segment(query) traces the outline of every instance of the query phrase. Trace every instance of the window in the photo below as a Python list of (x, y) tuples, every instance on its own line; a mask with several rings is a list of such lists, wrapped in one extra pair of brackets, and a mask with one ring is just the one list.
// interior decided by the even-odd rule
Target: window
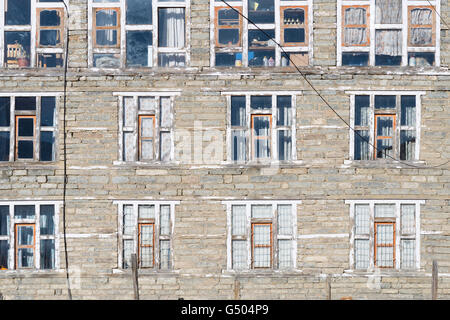
[(350, 207), (350, 215), (353, 222), (353, 226), (351, 234), (351, 240), (352, 248), (350, 256), (350, 263), (352, 268), (362, 270), (373, 270), (373, 268), (410, 269), (417, 269), (421, 266), (419, 262), (420, 246), (420, 206), (424, 201), (415, 201), (408, 200), (400, 201), (382, 200), (383, 201), (372, 200), (366, 201), (362, 200), (345, 201)]
[(291, 161), (296, 160), (295, 124), (296, 122), (296, 94), (301, 94), (298, 92), (288, 92), (266, 93), (262, 92), (254, 93), (243, 93), (235, 92), (233, 93), (224, 93), (227, 97), (228, 109), (229, 109), (227, 137), (229, 149), (228, 161), (241, 162)]
[(58, 227), (58, 214), (60, 204), (55, 202), (48, 202), (40, 201), (36, 202), (24, 201), (10, 202), (0, 201), (0, 270), (15, 269), (58, 269), (59, 265), (58, 242), (59, 244)]
[(119, 267), (125, 269), (131, 268), (131, 254), (137, 254), (138, 268), (146, 268), (158, 270), (168, 270), (173, 269), (172, 248), (172, 239), (174, 224), (174, 208), (178, 201), (152, 201), (126, 202), (118, 201), (119, 215)]
[(19, 94), (16, 96), (10, 96), (0, 95), (0, 161), (55, 161), (56, 157), (57, 117), (57, 100), (56, 96), (31, 96), (28, 94)]
[(338, 66), (439, 66), (440, 61), (439, 40), (440, 22), (435, 11), (440, 12), (440, 1), (434, 0), (430, 1), (386, 0), (367, 0), (363, 1), (351, 0), (338, 0)]
[(188, 41), (188, 31), (186, 27), (186, 20), (189, 15), (189, 0), (177, 0), (169, 2), (162, 0), (89, 0), (89, 18), (92, 29), (91, 39), (89, 39), (90, 48), (89, 67), (108, 68), (172, 67), (184, 67), (189, 64)]
[(369, 92), (365, 91), (363, 92), (352, 92), (351, 99), (351, 123), (356, 132), (350, 129), (350, 157), (354, 160), (394, 159), (413, 161), (418, 160), (420, 147), (419, 141), (420, 137), (420, 96), (425, 92)]
[(64, 45), (65, 41), (64, 30), (64, 23), (65, 17), (64, 4), (59, 1), (27, 0), (5, 0), (0, 2), (0, 45), (4, 53), (0, 57), (0, 62), (1, 66), (9, 68), (35, 67), (42, 68), (63, 66)]
[[(304, 66), (312, 64), (312, 0), (287, 1), (273, 0), (245, 0), (231, 1), (232, 9), (220, 0), (211, 1), (211, 19), (214, 23), (211, 35), (211, 47), (214, 48), (214, 53), (211, 57), (211, 65), (219, 67), (233, 66), (256, 67), (290, 66), (292, 60), (298, 66)], [(241, 14), (249, 18), (252, 23), (242, 18)], [(278, 46), (276, 42), (282, 46), (285, 53)]]
[(170, 92), (141, 93), (115, 93), (119, 98), (119, 156), (120, 162), (168, 162), (174, 160), (174, 132), (173, 128), (174, 116), (173, 106), (174, 100), (174, 96), (179, 94), (179, 92)]
[(297, 205), (300, 201), (224, 201), (223, 203), (227, 205), (228, 227), (228, 270), (242, 271), (251, 269), (255, 270), (276, 269), (289, 269), (291, 270), (296, 268), (296, 250), (297, 246), (296, 242), (297, 226)]

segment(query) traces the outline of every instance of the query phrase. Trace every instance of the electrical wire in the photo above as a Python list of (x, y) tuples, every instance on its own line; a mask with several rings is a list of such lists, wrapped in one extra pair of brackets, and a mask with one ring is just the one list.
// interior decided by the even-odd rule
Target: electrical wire
[(446, 25), (449, 30), (450, 30), (450, 26), (447, 23), (438, 12), (436, 9), (436, 7), (432, 5), (430, 1), (428, 0), (427, 1), (429, 4), (433, 9), (442, 22)]
[[(244, 15), (238, 10), (231, 6), (228, 2), (224, 0), (219, 0), (221, 1), (234, 11), (236, 12), (254, 26), (260, 31), (269, 39), (271, 40), (280, 48), (284, 55), (292, 64), (298, 72), (313, 90), (327, 106), (331, 110), (334, 112), (339, 119), (365, 142), (376, 150), (379, 149), (373, 145), (347, 122), (328, 102), (314, 86), (302, 71), (298, 67), (292, 60), (279, 43), (271, 36), (257, 25), (249, 18)], [(450, 162), (450, 160), (438, 165), (430, 166), (419, 166), (406, 162), (400, 160), (385, 153), (386, 156), (399, 163), (412, 167), (420, 169), (424, 169), (441, 167)]]

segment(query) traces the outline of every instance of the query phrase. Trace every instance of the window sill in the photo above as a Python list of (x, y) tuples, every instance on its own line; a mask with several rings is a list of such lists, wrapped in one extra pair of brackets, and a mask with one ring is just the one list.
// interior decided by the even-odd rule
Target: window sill
[(233, 276), (244, 276), (255, 277), (262, 276), (260, 277), (269, 276), (297, 276), (304, 273), (303, 272), (302, 270), (294, 269), (278, 270), (274, 269), (262, 270), (249, 269), (251, 270), (222, 270), (222, 274), (224, 275)]
[[(166, 275), (168, 276), (177, 275), (181, 272), (178, 270), (167, 270), (147, 269), (138, 269), (138, 274), (141, 275), (157, 275), (162, 276)], [(114, 268), (116, 269), (112, 269), (112, 274), (121, 275), (131, 275), (132, 273), (132, 269), (124, 269)]]
[(382, 268), (377, 269), (369, 270), (358, 270), (350, 269), (344, 270), (343, 274), (349, 275), (360, 276), (382, 276), (386, 277), (393, 276), (393, 277), (398, 276), (406, 276), (410, 277), (423, 276), (426, 270), (422, 269), (396, 269)]
[(19, 277), (40, 276), (53, 276), (58, 274), (62, 274), (66, 271), (63, 269), (41, 270), (37, 269), (27, 269), (29, 270), (22, 269), (18, 270), (14, 269), (10, 269), (6, 270), (0, 270), (0, 278), (11, 278), (9, 277), (15, 278)]
[(0, 161), (0, 169), (8, 168), (9, 169), (58, 169), (57, 164), (57, 162), (53, 161), (46, 162), (34, 161), (33, 162), (27, 161), (15, 161), (11, 162), (7, 161)]
[(426, 166), (426, 162), (419, 160), (409, 161), (405, 160), (399, 161), (387, 159), (378, 159), (376, 160), (344, 160), (343, 167), (348, 167), (371, 168), (414, 168), (415, 166), (420, 167)]

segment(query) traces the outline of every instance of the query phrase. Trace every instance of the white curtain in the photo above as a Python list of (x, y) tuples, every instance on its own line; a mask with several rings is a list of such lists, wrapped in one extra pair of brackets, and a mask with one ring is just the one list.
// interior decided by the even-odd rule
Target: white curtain
[(355, 153), (354, 158), (356, 160), (369, 160), (371, 159), (371, 155), (369, 145), (369, 131), (367, 130), (357, 130), (355, 134), (355, 140), (354, 138), (355, 143), (354, 152)]
[(414, 160), (415, 156), (415, 151), (416, 137), (415, 130), (403, 130), (401, 131), (400, 140), (400, 159), (403, 160)]
[(402, 0), (376, 0), (376, 10), (375, 19), (377, 24), (402, 24)]
[(375, 54), (378, 55), (401, 56), (402, 52), (402, 32), (399, 30), (377, 30), (376, 33), (375, 45), (376, 43)]
[(293, 224), (292, 217), (293, 219), (292, 209), (292, 205), (278, 205), (277, 208), (278, 235), (292, 235), (293, 233)]
[(185, 13), (184, 8), (164, 8), (159, 10), (159, 47), (184, 48), (185, 44)]
[[(108, 27), (117, 26), (117, 12), (114, 10), (108, 9), (107, 9), (96, 12), (96, 26)], [(107, 29), (109, 30), (97, 30), (96, 36), (97, 38), (97, 43), (101, 45), (113, 45), (117, 44), (117, 30)]]
[[(421, 27), (423, 28), (411, 28), (411, 38), (410, 40), (412, 45), (426, 45), (432, 43), (432, 28), (427, 28)], [(433, 19), (432, 11), (429, 9), (416, 8), (416, 9), (411, 10), (411, 25), (432, 25)]]
[(232, 226), (231, 224), (232, 231), (232, 235), (245, 235), (246, 231), (246, 220), (247, 222), (246, 213), (246, 206), (244, 205), (235, 205), (233, 206), (232, 207)]
[[(367, 35), (366, 28), (361, 27), (357, 28), (344, 28), (344, 42), (346, 45), (363, 44), (367, 42)], [(366, 25), (366, 10), (363, 8), (349, 8), (345, 10), (344, 19), (346, 25)]]
[(232, 160), (237, 161), (245, 161), (246, 159), (246, 142), (245, 131), (243, 130), (233, 130), (232, 133)]

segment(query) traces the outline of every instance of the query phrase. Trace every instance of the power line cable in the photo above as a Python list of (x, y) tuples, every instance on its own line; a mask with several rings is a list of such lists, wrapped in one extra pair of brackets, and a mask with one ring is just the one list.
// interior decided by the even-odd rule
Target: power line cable
[[(292, 64), (298, 72), (313, 90), (321, 99), (336, 115), (339, 119), (364, 141), (369, 145), (374, 148), (375, 151), (379, 149), (373, 145), (347, 122), (328, 102), (314, 86), (302, 71), (298, 67), (292, 60), (279, 43), (275, 39), (262, 29), (255, 23), (249, 18), (244, 15), (238, 10), (233, 7), (225, 0), (220, 0), (225, 4), (234, 11), (236, 12), (254, 26), (260, 31), (269, 39), (270, 39), (280, 48), (284, 55)], [(430, 166), (418, 166), (410, 163), (404, 162), (400, 160), (385, 153), (385, 157), (386, 156), (399, 163), (412, 167), (420, 169), (436, 168), (444, 165), (450, 162), (450, 160), (438, 165)]]
[[(428, 0), (427, 1), (429, 4), (433, 9), (442, 22), (446, 25), (449, 30), (450, 30), (450, 26), (447, 23), (442, 17), (438, 11), (437, 10), (435, 6), (431, 4), (432, 3)], [(441, 0), (437, 0), (439, 1)]]

